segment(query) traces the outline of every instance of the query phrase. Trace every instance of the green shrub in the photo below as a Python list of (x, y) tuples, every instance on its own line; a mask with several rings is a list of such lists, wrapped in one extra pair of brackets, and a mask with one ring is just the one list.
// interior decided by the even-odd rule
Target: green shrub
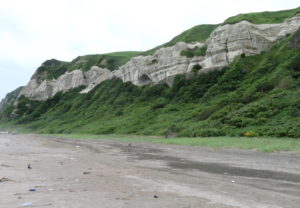
[(201, 65), (197, 64), (192, 67), (192, 72), (195, 73), (199, 72), (202, 68)]
[(151, 60), (148, 64), (147, 62), (147, 65), (153, 65), (158, 63), (158, 60), (156, 59)]
[(245, 132), (244, 132), (240, 135), (247, 137), (255, 137), (259, 135), (254, 131), (247, 131)]
[(207, 48), (208, 47), (204, 46), (196, 49), (188, 49), (181, 51), (180, 55), (183, 56), (187, 56), (185, 57), (191, 58), (195, 56), (205, 56), (206, 54)]

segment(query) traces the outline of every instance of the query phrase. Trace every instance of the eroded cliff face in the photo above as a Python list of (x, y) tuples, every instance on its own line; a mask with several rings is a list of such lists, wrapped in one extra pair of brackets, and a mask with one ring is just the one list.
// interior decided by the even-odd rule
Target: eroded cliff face
[(192, 63), (196, 63), (204, 58), (198, 57), (195, 59), (188, 58), (179, 54), (184, 50), (195, 50), (198, 48), (203, 47), (204, 43), (198, 43), (190, 44), (179, 42), (174, 46), (160, 49), (156, 51), (153, 55), (147, 56), (141, 56), (135, 57), (122, 66), (115, 72), (115, 76), (121, 78), (125, 82), (131, 82), (136, 85), (140, 86), (150, 84), (155, 84), (164, 82), (170, 85), (172, 84), (172, 81), (175, 75), (180, 74), (186, 73), (190, 64)]
[(273, 43), (284, 38), (288, 35), (295, 32), (299, 28), (300, 24), (300, 16), (296, 16), (280, 24), (253, 24), (247, 21), (243, 21), (235, 24), (219, 26), (215, 31), (213, 31), (209, 38), (206, 42), (207, 48), (207, 52), (205, 60), (198, 64), (202, 65), (203, 70), (212, 69), (219, 67), (223, 67), (227, 65), (233, 61), (235, 57), (241, 54), (249, 55), (253, 55), (260, 54), (261, 52), (269, 50)]
[(70, 72), (67, 72), (55, 80), (49, 80), (45, 79), (41, 82), (38, 78), (34, 76), (29, 82), (27, 86), (26, 85), (20, 94), (33, 100), (45, 100), (50, 97), (55, 95), (56, 93), (61, 91), (64, 92), (68, 91), (70, 89), (75, 88), (81, 86), (87, 86), (84, 92), (87, 92), (95, 86), (100, 83), (104, 80), (106, 80), (110, 78), (111, 71), (107, 69), (98, 67), (93, 65), (89, 71), (85, 72), (78, 69)]
[[(178, 74), (189, 73), (196, 64), (202, 66), (199, 73), (224, 67), (231, 63), (236, 56), (243, 54), (248, 56), (258, 54), (269, 49), (274, 42), (282, 39), (288, 35), (297, 31), (300, 26), (300, 16), (296, 16), (280, 24), (264, 24), (258, 25), (245, 21), (234, 24), (220, 26), (214, 30), (205, 43), (186, 43), (180, 42), (173, 46), (159, 49), (152, 55), (135, 57), (131, 59), (125, 64), (112, 72), (107, 69), (94, 66), (85, 73), (78, 69), (64, 74), (55, 80), (47, 80), (40, 76), (33, 76), (26, 87), (22, 90), (21, 94), (33, 100), (44, 100), (52, 96), (61, 91), (65, 92), (70, 89), (83, 85), (87, 87), (80, 93), (86, 93), (105, 80), (115, 77), (122, 79), (125, 82), (131, 82), (136, 85), (140, 86), (149, 84), (166, 83), (171, 86), (174, 78)], [(206, 56), (198, 56), (191, 58), (181, 55), (182, 50), (196, 50), (202, 47), (207, 47)]]

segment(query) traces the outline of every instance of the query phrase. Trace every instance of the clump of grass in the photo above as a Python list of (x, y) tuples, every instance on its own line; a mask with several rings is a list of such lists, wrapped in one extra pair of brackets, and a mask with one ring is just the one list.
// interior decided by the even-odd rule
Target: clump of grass
[(181, 51), (180, 55), (183, 56), (187, 56), (185, 57), (191, 58), (195, 56), (204, 56), (206, 55), (207, 47), (204, 46), (194, 50), (190, 49), (188, 49)]
[(158, 63), (158, 60), (157, 59), (153, 59), (148, 63), (146, 64), (149, 65), (153, 65)]

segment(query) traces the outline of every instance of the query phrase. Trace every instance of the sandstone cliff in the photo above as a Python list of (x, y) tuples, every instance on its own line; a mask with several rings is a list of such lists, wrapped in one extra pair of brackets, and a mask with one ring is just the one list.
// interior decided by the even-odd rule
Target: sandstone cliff
[[(236, 56), (243, 54), (248, 56), (257, 54), (269, 50), (273, 43), (296, 31), (300, 26), (300, 16), (296, 16), (278, 24), (253, 24), (247, 21), (242, 21), (235, 24), (229, 24), (220, 26), (215, 29), (204, 43), (197, 42), (193, 43), (189, 43), (179, 42), (174, 46), (158, 49), (153, 55), (145, 56), (139, 56), (132, 58), (125, 64), (112, 72), (105, 68), (94, 66), (85, 72), (79, 69), (68, 72), (53, 80), (49, 80), (42, 76), (34, 75), (26, 87), (22, 90), (21, 94), (33, 100), (44, 100), (54, 95), (60, 91), (64, 91), (83, 85), (87, 87), (81, 93), (87, 93), (102, 81), (116, 77), (121, 79), (125, 82), (131, 82), (136, 85), (140, 86), (149, 84), (166, 83), (172, 86), (173, 77), (178, 74), (189, 73), (192, 69), (194, 65), (201, 65), (201, 72), (221, 68), (231, 63)], [(182, 55), (181, 52), (185, 50), (194, 51), (200, 48), (207, 48), (205, 56), (195, 56), (190, 58)]]
[(34, 77), (30, 80), (27, 86), (22, 90), (21, 94), (33, 100), (45, 100), (50, 97), (61, 91), (65, 92), (70, 89), (85, 85), (88, 88), (83, 92), (87, 92), (95, 86), (105, 80), (110, 78), (111, 71), (107, 69), (98, 67), (93, 65), (89, 71), (85, 72), (78, 69), (70, 72), (67, 72), (55, 80), (49, 80), (45, 79), (41, 81), (38, 78)]

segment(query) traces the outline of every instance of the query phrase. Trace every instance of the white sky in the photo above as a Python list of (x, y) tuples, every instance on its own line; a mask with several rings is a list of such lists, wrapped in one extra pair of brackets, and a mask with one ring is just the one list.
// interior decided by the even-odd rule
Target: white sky
[(47, 59), (55, 58), (60, 60), (69, 61), (80, 55), (130, 50), (147, 50), (166, 42), (185, 30), (199, 24), (210, 24), (221, 23), (227, 18), (236, 14), (260, 11), (269, 11), (296, 8), (300, 6), (299, 0), (190, 0), (179, 1), (173, 0), (107, 0), (103, 1), (99, 0), (0, 0), (0, 98), (4, 98), (5, 94), (22, 85), (26, 84), (38, 66)]

